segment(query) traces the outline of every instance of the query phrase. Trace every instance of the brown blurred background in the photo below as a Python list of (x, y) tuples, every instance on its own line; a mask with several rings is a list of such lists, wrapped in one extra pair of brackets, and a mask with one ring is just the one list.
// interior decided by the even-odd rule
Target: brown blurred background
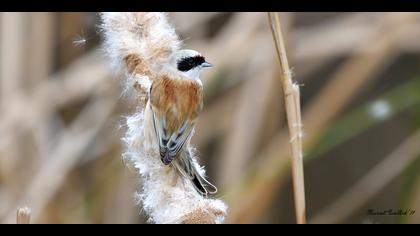
[[(281, 13), (282, 26), (294, 78), (301, 86), (304, 138), (305, 179), (308, 222), (313, 223), (420, 223), (420, 18), (418, 13)], [(120, 157), (123, 150), (120, 140), (125, 130), (124, 117), (134, 111), (135, 103), (122, 93), (119, 74), (111, 71), (100, 49), (99, 18), (97, 13), (0, 13), (0, 223), (14, 223), (17, 206), (28, 206), (32, 209), (31, 223), (146, 223), (146, 218), (134, 201), (134, 194), (140, 184), (134, 169), (127, 167)], [(200, 157), (200, 162), (206, 166), (209, 177), (220, 189), (217, 196), (227, 202), (230, 208), (228, 223), (294, 223), (293, 197), (289, 164), (290, 155), (278, 63), (266, 13), (185, 13), (169, 13), (170, 18), (187, 47), (202, 52), (215, 67), (202, 74), (205, 90), (205, 104), (193, 140)], [(404, 210), (395, 215), (374, 215), (390, 209), (395, 213)]]

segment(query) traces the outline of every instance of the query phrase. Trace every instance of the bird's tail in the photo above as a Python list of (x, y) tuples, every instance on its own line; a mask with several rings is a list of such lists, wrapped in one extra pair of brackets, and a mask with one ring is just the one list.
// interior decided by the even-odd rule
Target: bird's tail
[[(172, 52), (178, 50), (180, 46), (180, 42), (174, 28), (168, 23), (166, 14), (155, 12), (106, 12), (100, 13), (101, 21), (101, 30), (104, 42), (103, 47), (105, 52), (111, 60), (113, 66), (128, 73), (127, 79), (125, 84), (129, 87), (138, 86), (134, 80), (138, 76), (145, 76), (151, 79), (156, 72), (160, 70), (161, 66), (165, 64)], [(144, 84), (140, 84), (140, 89), (148, 89), (146, 88), (141, 88)]]
[(216, 186), (209, 182), (204, 176), (204, 174), (199, 165), (193, 159), (189, 151), (184, 151), (176, 158), (172, 162), (175, 167), (182, 177), (189, 179), (198, 193), (205, 197), (209, 195), (216, 194), (218, 190)]
[(203, 196), (206, 196), (216, 194), (218, 190), (217, 190), (216, 186), (215, 186), (206, 179), (195, 169), (195, 172), (194, 177), (192, 180), (192, 182), (194, 186), (198, 193), (199, 193)]

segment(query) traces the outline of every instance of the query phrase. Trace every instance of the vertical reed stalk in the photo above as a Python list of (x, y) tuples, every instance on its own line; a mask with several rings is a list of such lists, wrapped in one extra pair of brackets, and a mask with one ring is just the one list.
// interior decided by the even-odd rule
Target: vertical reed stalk
[(306, 224), (306, 219), (305, 194), (304, 183), (302, 144), (302, 129), (300, 105), (300, 97), (299, 86), (293, 83), (291, 77), (291, 73), (288, 62), (278, 14), (276, 13), (269, 12), (268, 16), (270, 27), (272, 31), (281, 68), (283, 89), (284, 94), (289, 132), (290, 142), (292, 157), (292, 171), (294, 195), (297, 224)]

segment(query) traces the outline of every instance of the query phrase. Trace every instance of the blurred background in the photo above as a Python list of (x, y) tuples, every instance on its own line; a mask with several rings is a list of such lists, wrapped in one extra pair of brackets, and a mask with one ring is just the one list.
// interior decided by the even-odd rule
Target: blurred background
[[(302, 117), (304, 126), (304, 160), (307, 214), (309, 223), (420, 223), (420, 18), (418, 13), (280, 13), (287, 50), (295, 81), (301, 86)], [(31, 223), (145, 223), (147, 218), (133, 200), (140, 183), (134, 169), (126, 165), (120, 156), (123, 151), (120, 139), (125, 131), (124, 117), (134, 112), (135, 102), (122, 94), (120, 75), (111, 70), (100, 49), (99, 18), (97, 13), (0, 13), (0, 223), (15, 223), (16, 207), (27, 206), (32, 210)], [(230, 207), (228, 223), (295, 223), (290, 167), (290, 154), (279, 66), (266, 13), (185, 13), (169, 13), (170, 18), (187, 47), (202, 52), (215, 67), (203, 73), (202, 78), (205, 88), (205, 104), (192, 142), (197, 148), (201, 163), (206, 166), (209, 177), (219, 188), (218, 197), (226, 201)]]

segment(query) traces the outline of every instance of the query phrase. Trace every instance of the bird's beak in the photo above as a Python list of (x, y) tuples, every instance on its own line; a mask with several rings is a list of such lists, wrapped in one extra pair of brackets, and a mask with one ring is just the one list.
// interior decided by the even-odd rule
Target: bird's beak
[(208, 67), (212, 67), (213, 65), (207, 62), (205, 62), (200, 65), (204, 68)]

